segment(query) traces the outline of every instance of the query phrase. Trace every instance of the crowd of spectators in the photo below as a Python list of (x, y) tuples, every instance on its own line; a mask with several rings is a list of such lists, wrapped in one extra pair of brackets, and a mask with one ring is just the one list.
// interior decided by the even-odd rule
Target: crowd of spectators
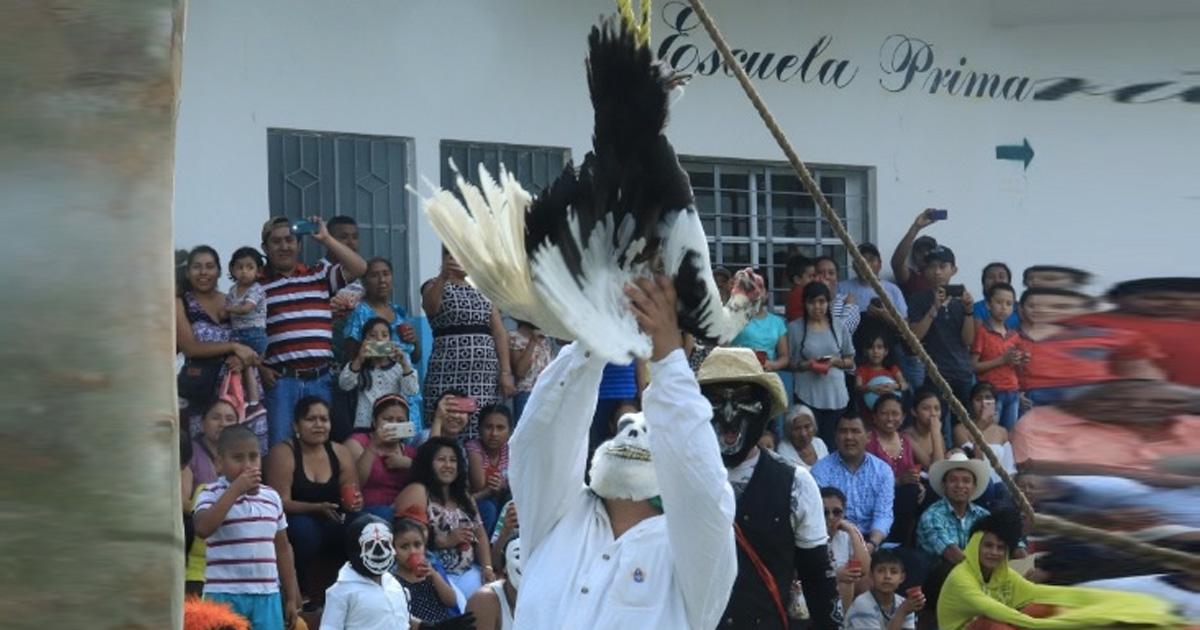
[[(538, 377), (561, 345), (528, 322), (509, 320), (472, 286), (451, 254), (443, 249), (441, 273), (421, 285), (422, 319), (395, 302), (392, 262), (358, 255), (357, 225), (345, 216), (327, 222), (273, 218), (262, 227), (261, 248), (240, 247), (224, 266), (213, 248), (198, 246), (187, 256), (177, 301), (177, 348), (185, 359), (178, 375), (184, 433), (184, 506), (189, 527), (188, 590), (227, 602), (249, 617), (273, 593), (288, 622), (299, 614), (315, 620), (345, 558), (345, 529), (359, 514), (373, 514), (393, 525), (397, 551), (424, 553), (428, 565), (397, 567), (396, 577), (413, 595), (413, 615), (434, 622), (474, 608), (500, 623), (495, 610), (511, 611), (519, 594), (511, 581), (500, 588), (507, 544), (519, 535), (519, 512), (508, 489), (508, 441)], [(1041, 510), (1089, 520), (1176, 548), (1195, 549), (1200, 539), (1200, 372), (1191, 356), (1200, 349), (1200, 278), (1155, 278), (1122, 282), (1099, 298), (1088, 292), (1089, 273), (1045, 264), (1024, 269), (1018, 290), (1009, 266), (997, 261), (981, 269), (979, 295), (957, 283), (956, 252), (925, 233), (938, 215), (920, 212), (892, 255), (884, 288), (1008, 472), (1017, 476)], [(794, 255), (786, 265), (791, 288), (786, 305), (764, 305), (730, 345), (754, 349), (764, 369), (784, 375), (793, 404), (759, 442), (789, 464), (810, 470), (820, 488), (846, 628), (937, 628), (940, 592), (961, 581), (953, 571), (976, 549), (1008, 531), (974, 542), (973, 526), (1014, 507), (1013, 499), (898, 333), (897, 325), (862, 276), (844, 278), (834, 258)], [(1196, 582), (1136, 558), (1118, 557), (1088, 541), (1043, 537), (1025, 529), (1018, 538), (996, 543), (1032, 582), (1063, 585), (1106, 579), (1104, 586), (1165, 593), (1194, 614), (1200, 608)], [(643, 362), (606, 367), (590, 438), (592, 447), (613, 435), (615, 419), (635, 408), (649, 376)], [(884, 258), (877, 245), (860, 246), (872, 272), (881, 274)], [(683, 340), (695, 368), (710, 349), (700, 340)], [(322, 246), (324, 257), (311, 266), (301, 263), (301, 247)], [(1101, 576), (1083, 566), (1107, 556), (1120, 560)], [(227, 294), (217, 289), (224, 270), (233, 283)], [(432, 347), (421, 347), (425, 325), (432, 333)], [(718, 283), (728, 282), (729, 271), (717, 268)], [(256, 527), (229, 523), (251, 518)]]

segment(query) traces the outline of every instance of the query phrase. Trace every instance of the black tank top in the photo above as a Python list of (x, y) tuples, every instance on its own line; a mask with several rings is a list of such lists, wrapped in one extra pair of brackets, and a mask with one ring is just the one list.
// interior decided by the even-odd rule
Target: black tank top
[(295, 463), (291, 490), (292, 500), (301, 502), (318, 503), (324, 502), (339, 503), (340, 499), (340, 485), (339, 481), (340, 467), (331, 443), (327, 441), (324, 445), (332, 473), (329, 479), (321, 484), (309, 480), (305, 474), (301, 450), (297, 441), (293, 440), (289, 444), (293, 451)]

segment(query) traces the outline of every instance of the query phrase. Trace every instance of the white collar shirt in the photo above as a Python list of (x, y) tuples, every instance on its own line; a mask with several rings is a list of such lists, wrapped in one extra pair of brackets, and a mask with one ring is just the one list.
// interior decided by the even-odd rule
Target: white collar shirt
[(321, 619), (320, 630), (410, 630), (409, 593), (398, 580), (388, 572), (381, 577), (381, 583), (376, 583), (359, 573), (347, 562), (339, 571), (337, 582), (327, 590), (325, 606)]
[(604, 363), (591, 358), (582, 348), (572, 344), (539, 377), (520, 424), (511, 441), (510, 480), (520, 515), (524, 574), (514, 626), (525, 630), (629, 630), (633, 628), (715, 628), (724, 610), (738, 569), (732, 526), (736, 506), (709, 422), (712, 407), (703, 396), (681, 350), (651, 365), (652, 381), (643, 398), (650, 445), (665, 514), (643, 520), (615, 540), (603, 500), (583, 487), (588, 428), (593, 414)]
[(739, 499), (750, 481), (758, 463), (763, 454), (789, 466), (794, 469), (790, 500), (791, 510), (791, 520), (796, 548), (811, 549), (827, 543), (828, 539), (824, 518), (823, 505), (818, 486), (806, 467), (793, 465), (774, 453), (756, 447), (749, 456), (734, 468), (728, 469), (728, 479)]

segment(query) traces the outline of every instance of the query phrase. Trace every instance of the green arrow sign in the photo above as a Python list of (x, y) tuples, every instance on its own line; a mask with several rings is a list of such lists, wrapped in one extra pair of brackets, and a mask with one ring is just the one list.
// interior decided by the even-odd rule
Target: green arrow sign
[(1029, 164), (1034, 156), (1034, 151), (1026, 138), (1021, 145), (1000, 145), (996, 147), (995, 152), (996, 159), (1006, 160), (1021, 161), (1024, 165), (1024, 169), (1027, 169)]

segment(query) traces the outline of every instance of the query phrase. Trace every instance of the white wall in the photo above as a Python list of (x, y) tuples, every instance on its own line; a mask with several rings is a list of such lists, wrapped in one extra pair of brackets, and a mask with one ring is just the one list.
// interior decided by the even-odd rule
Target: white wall
[[(957, 251), (963, 280), (974, 289), (982, 264), (1001, 258), (1017, 270), (1034, 263), (1070, 264), (1096, 271), (1102, 284), (1136, 275), (1195, 273), (1185, 256), (1200, 230), (1200, 103), (1117, 104), (1106, 96), (1070, 96), (1060, 101), (1011, 102), (922, 93), (918, 85), (896, 94), (881, 89), (880, 48), (887, 35), (902, 33), (931, 42), (939, 67), (954, 67), (964, 54), (971, 69), (1036, 77), (1077, 76), (1111, 86), (1162, 80), (1200, 86), (1194, 63), (1200, 20), (1188, 18), (996, 27), (991, 2), (826, 2), (709, 0), (710, 7), (733, 47), (803, 56), (820, 35), (833, 35), (826, 54), (858, 65), (858, 76), (843, 90), (799, 80), (757, 82), (803, 160), (877, 168), (875, 236), (888, 253), (918, 210), (927, 206), (949, 208), (951, 218), (931, 232)], [(589, 142), (591, 118), (583, 71), (586, 32), (599, 14), (612, 10), (608, 0), (500, 2), (363, 0), (354, 1), (208, 0), (189, 4), (176, 167), (176, 237), (179, 248), (209, 242), (225, 255), (238, 245), (256, 243), (259, 225), (267, 217), (266, 132), (268, 126), (414, 137), (418, 173), (438, 181), (439, 141), (447, 139), (569, 146), (580, 159)], [(770, 160), (783, 158), (733, 79), (720, 74), (696, 77), (672, 112), (669, 134), (679, 153)], [(439, 247), (427, 223), (418, 220), (414, 245), (421, 278), (436, 273)], [(996, 144), (1018, 143), (1028, 137), (1037, 154), (1026, 172), (1016, 163), (993, 159)], [(670, 34), (660, 1), (655, 6), (654, 45)], [(688, 39), (706, 54), (714, 47), (699, 28)]]

